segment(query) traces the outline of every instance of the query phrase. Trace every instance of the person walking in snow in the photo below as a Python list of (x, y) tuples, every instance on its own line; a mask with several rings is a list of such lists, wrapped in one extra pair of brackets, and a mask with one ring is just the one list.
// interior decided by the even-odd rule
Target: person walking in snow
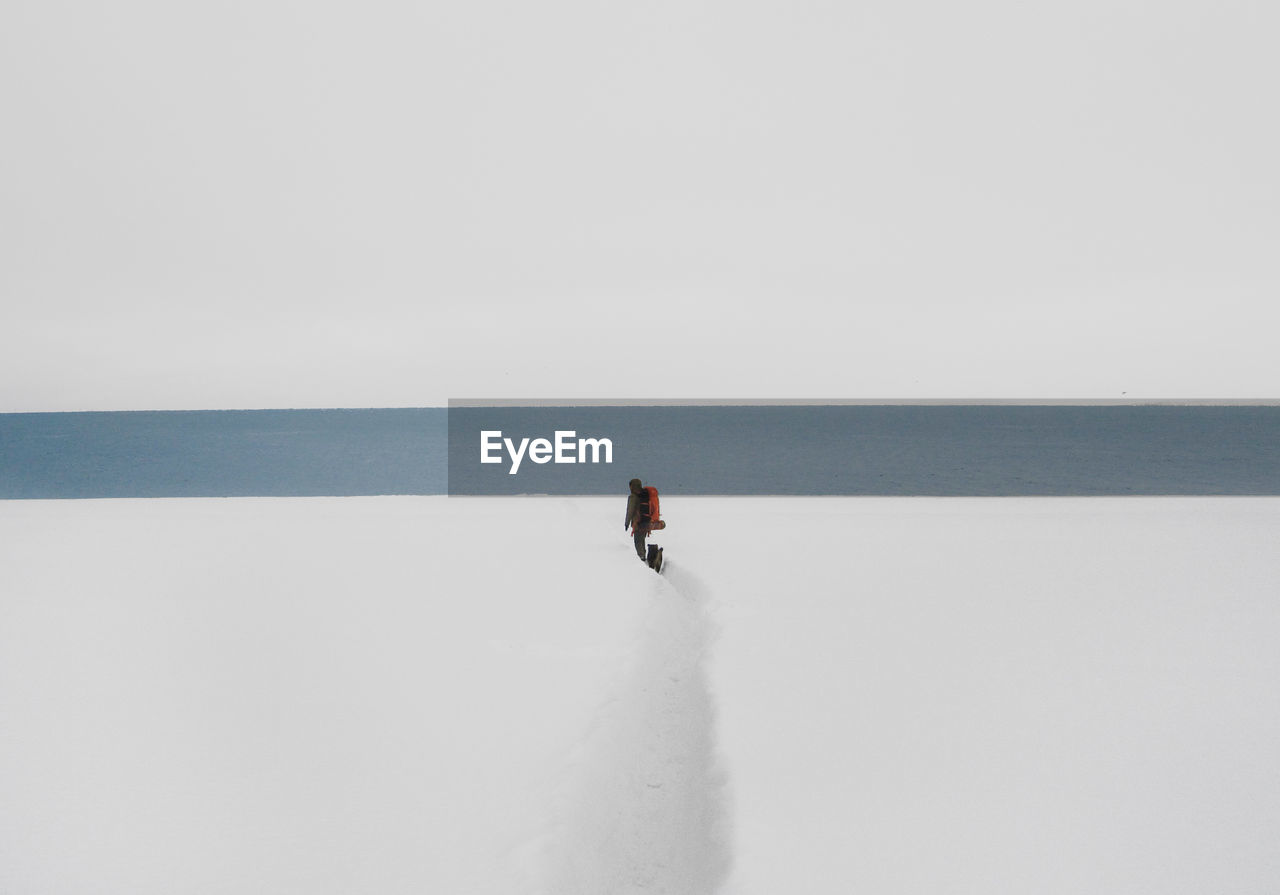
[(640, 479), (632, 478), (629, 483), (630, 491), (624, 523), (624, 530), (631, 527), (636, 552), (641, 561), (647, 561), (645, 542), (651, 530), (650, 492), (643, 487)]

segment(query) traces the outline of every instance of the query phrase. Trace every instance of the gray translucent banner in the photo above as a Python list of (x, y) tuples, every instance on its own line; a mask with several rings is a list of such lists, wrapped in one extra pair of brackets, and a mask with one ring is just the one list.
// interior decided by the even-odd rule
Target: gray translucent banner
[(456, 402), (449, 409), (449, 493), (455, 495), (548, 494), (619, 494), (634, 476), (668, 494), (753, 495), (1017, 496), (1022, 495), (1280, 495), (1280, 407), (1225, 405), (1074, 405), (944, 404), (565, 406), (476, 406), (479, 402)]

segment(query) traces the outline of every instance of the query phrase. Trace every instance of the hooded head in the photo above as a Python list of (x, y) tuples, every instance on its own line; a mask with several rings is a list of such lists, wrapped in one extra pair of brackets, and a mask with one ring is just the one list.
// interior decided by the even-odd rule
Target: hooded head
[(629, 481), (629, 486), (631, 493), (639, 493), (642, 489), (642, 485), (641, 480), (637, 478), (634, 478)]

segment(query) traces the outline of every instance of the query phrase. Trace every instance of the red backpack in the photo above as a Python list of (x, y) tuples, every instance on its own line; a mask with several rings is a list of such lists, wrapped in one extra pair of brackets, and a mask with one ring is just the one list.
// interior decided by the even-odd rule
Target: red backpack
[(642, 489), (647, 493), (649, 510), (649, 526), (650, 530), (660, 530), (665, 528), (665, 522), (660, 519), (659, 502), (658, 490), (650, 485)]

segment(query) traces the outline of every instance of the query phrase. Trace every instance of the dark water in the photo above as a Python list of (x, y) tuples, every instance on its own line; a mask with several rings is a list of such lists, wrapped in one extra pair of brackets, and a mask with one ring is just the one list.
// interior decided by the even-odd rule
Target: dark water
[[(401, 409), (0, 414), (0, 498), (377, 495), (382, 494), (619, 494), (633, 475), (658, 486), (664, 494), (925, 495), (956, 496), (1075, 495), (1280, 495), (1280, 406), (1041, 406), (969, 405), (787, 406), (711, 406)], [(613, 463), (560, 465), (524, 460), (517, 475), (508, 475), (509, 463), (480, 464), (480, 430), (501, 430), (507, 437), (552, 437), (557, 428), (613, 441)]]
[(427, 409), (122, 412), (0, 415), (0, 498), (40, 498), (440, 494), (446, 490), (446, 410)]

